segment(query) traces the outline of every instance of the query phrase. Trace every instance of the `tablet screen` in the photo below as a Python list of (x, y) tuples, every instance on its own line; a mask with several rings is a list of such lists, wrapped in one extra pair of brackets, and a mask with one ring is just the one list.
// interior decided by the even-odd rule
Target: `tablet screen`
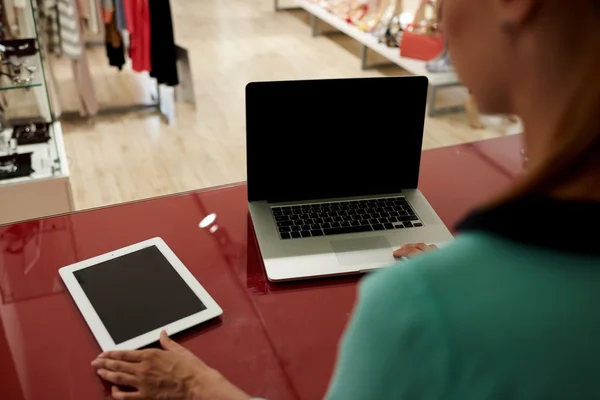
[(73, 272), (75, 277), (116, 345), (206, 309), (206, 307), (184, 281), (156, 246), (152, 246)]

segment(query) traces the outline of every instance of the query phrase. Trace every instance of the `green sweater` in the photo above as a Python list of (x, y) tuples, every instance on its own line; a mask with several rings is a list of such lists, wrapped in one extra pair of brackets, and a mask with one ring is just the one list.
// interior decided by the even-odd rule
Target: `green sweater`
[[(369, 275), (361, 285), (359, 302), (341, 345), (339, 358), (327, 400), (346, 400), (407, 399), (412, 400), (447, 399), (457, 400), (484, 399), (600, 399), (600, 264), (599, 205), (595, 203), (595, 215), (586, 214), (591, 205), (563, 204), (559, 202), (540, 202), (545, 206), (534, 212), (532, 206), (538, 207), (539, 199), (516, 206), (526, 223), (518, 225), (514, 218), (504, 221), (515, 207), (478, 216), (476, 227), (460, 235), (452, 245)], [(572, 220), (583, 224), (564, 225), (547, 216), (574, 210), (576, 214)], [(584, 226), (592, 227), (591, 233), (583, 233)]]

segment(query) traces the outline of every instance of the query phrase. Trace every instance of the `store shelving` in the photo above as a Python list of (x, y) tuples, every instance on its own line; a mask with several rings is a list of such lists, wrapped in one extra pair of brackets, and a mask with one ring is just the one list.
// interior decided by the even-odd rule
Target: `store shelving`
[(414, 75), (427, 76), (431, 86), (439, 86), (456, 85), (460, 83), (455, 73), (429, 73), (425, 66), (426, 62), (418, 60), (400, 56), (399, 49), (386, 46), (384, 43), (380, 43), (376, 37), (369, 33), (361, 30), (357, 27), (348, 23), (337, 16), (329, 12), (318, 5), (306, 0), (296, 0), (300, 7), (312, 15), (362, 44), (394, 64), (404, 69)]
[[(20, 98), (18, 91), (30, 92), (31, 98), (35, 99), (36, 111), (34, 115), (23, 117), (18, 115), (22, 105), (17, 101), (8, 101), (2, 116), (2, 142), (11, 142), (9, 146), (3, 144), (1, 156), (8, 156), (31, 153), (31, 174), (27, 176), (13, 177), (4, 176), (0, 181), (0, 198), (2, 198), (2, 207), (0, 211), (0, 225), (13, 222), (68, 212), (74, 210), (74, 204), (70, 182), (70, 175), (61, 126), (55, 119), (48, 89), (48, 83), (44, 61), (45, 51), (40, 42), (35, 10), (33, 4), (34, 0), (24, 2), (19, 29), (22, 39), (34, 39), (37, 51), (33, 54), (22, 55), (20, 62), (35, 66), (35, 77), (29, 82), (23, 84), (13, 83), (5, 71), (0, 83), (0, 91), (8, 91)], [(22, 144), (12, 147), (15, 139), (11, 139), (15, 125), (28, 125), (48, 124), (49, 140), (34, 144)]]
[(428, 112), (430, 116), (434, 116), (463, 110), (463, 106), (440, 108), (436, 106), (436, 97), (438, 90), (451, 87), (463, 86), (454, 72), (444, 73), (430, 73), (426, 68), (426, 62), (419, 60), (401, 56), (398, 48), (389, 47), (383, 43), (379, 42), (378, 38), (369, 33), (362, 30), (339, 17), (331, 13), (320, 6), (308, 0), (295, 0), (297, 5), (311, 15), (311, 23), (313, 30), (313, 36), (318, 34), (317, 20), (322, 21), (339, 31), (345, 34), (363, 45), (362, 60), (362, 65), (363, 69), (369, 68), (366, 61), (367, 55), (367, 50), (373, 51), (390, 62), (402, 68), (413, 75), (426, 76), (429, 81), (430, 89), (428, 105)]
[(52, 135), (51, 139), (46, 143), (23, 145), (18, 146), (17, 153), (22, 154), (32, 152), (32, 167), (34, 171), (30, 176), (0, 180), (0, 186), (6, 186), (30, 182), (45, 179), (61, 179), (69, 177), (68, 164), (63, 140), (62, 129), (59, 122), (54, 122), (51, 127)]
[(15, 222), (49, 215), (60, 214), (71, 211), (75, 209), (70, 181), (70, 174), (60, 122), (54, 122), (51, 127), (52, 137), (48, 143), (24, 145), (18, 147), (18, 153), (25, 153), (32, 152), (32, 167), (34, 171), (30, 176), (0, 180), (0, 194), (3, 206), (0, 212), (0, 224)]
[(28, 84), (8, 86), (2, 86), (0, 87), (0, 91), (15, 90), (27, 89), (35, 87), (39, 87), (43, 86), (42, 83), (28, 83)]

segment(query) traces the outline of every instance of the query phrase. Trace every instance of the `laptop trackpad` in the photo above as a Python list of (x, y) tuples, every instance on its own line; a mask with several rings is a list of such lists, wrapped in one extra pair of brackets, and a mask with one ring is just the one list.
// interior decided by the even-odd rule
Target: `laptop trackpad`
[(356, 265), (378, 263), (394, 263), (393, 251), (387, 239), (383, 236), (370, 237), (330, 241), (340, 265)]

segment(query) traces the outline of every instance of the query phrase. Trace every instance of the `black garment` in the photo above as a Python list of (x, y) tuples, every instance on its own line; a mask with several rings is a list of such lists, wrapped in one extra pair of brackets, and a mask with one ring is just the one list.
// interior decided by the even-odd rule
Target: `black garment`
[(111, 43), (106, 42), (106, 53), (109, 60), (109, 65), (116, 67), (121, 71), (123, 67), (125, 63), (124, 47), (121, 43), (121, 47), (112, 47)]
[(174, 38), (171, 9), (169, 0), (149, 0), (150, 20), (150, 53), (151, 67), (150, 76), (156, 78), (159, 84), (165, 84), (171, 86), (176, 86), (179, 82), (177, 68), (176, 50)]
[(600, 202), (586, 201), (574, 201), (554, 199), (547, 197), (530, 196), (511, 201), (498, 207), (474, 212), (470, 215), (457, 226), (457, 231), (478, 231), (487, 233), (520, 243), (537, 247), (563, 250), (569, 252), (600, 255), (600, 241), (597, 229), (600, 224)]
[(121, 71), (125, 63), (125, 51), (121, 33), (116, 29), (114, 18), (109, 24), (105, 24), (105, 28), (106, 38), (105, 44), (107, 57), (109, 60), (109, 65), (116, 67)]

